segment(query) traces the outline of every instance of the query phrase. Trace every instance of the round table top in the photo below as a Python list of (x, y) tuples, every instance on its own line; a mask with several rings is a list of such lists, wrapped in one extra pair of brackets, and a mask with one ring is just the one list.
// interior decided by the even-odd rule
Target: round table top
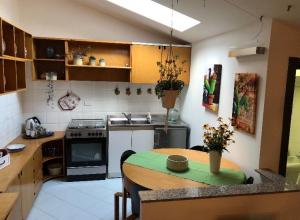
[[(187, 179), (185, 179), (163, 173), (138, 166), (130, 164), (125, 162), (123, 165), (123, 172), (125, 177), (134, 183), (144, 187), (148, 189), (154, 190), (163, 189), (183, 188), (190, 187), (206, 187), (210, 185), (198, 182)], [(209, 156), (207, 153), (193, 150), (173, 148), (166, 149), (154, 149), (155, 152), (172, 155), (174, 154), (178, 155), (182, 155), (186, 157), (190, 160), (198, 161), (204, 163), (209, 163)], [(222, 157), (221, 163), (221, 167), (240, 171), (240, 167), (236, 164), (230, 161), (225, 159)]]

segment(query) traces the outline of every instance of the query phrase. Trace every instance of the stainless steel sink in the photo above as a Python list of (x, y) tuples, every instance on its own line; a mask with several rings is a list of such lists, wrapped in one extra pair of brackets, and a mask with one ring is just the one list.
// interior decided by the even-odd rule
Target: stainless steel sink
[(112, 120), (110, 121), (111, 125), (129, 125), (129, 122), (126, 120), (127, 121), (123, 120)]
[(124, 117), (116, 117), (114, 118), (109, 118), (109, 121), (111, 125), (121, 125), (125, 126), (136, 125), (145, 125), (150, 124), (147, 120), (146, 118), (142, 117), (133, 117), (131, 118), (131, 122), (130, 122)]

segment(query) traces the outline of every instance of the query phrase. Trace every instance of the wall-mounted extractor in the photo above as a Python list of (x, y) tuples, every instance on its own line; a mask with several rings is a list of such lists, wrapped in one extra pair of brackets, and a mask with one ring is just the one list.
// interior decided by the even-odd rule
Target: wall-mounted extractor
[(254, 55), (260, 55), (264, 54), (266, 49), (265, 47), (261, 47), (256, 46), (254, 47), (243, 48), (235, 49), (230, 50), (228, 56), (231, 57), (238, 57)]

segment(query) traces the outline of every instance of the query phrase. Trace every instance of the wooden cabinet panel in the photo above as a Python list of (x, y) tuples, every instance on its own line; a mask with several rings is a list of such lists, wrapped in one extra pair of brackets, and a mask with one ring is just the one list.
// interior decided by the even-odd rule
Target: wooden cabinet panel
[(19, 193), (19, 196), (14, 206), (6, 220), (22, 220), (22, 211), (21, 194), (21, 185), (20, 176), (18, 175), (11, 184), (8, 189), (7, 192), (15, 192)]
[(27, 219), (26, 218), (30, 211), (32, 207), (34, 199), (34, 173), (33, 171), (34, 163), (33, 159), (32, 159), (28, 161), (28, 162), (24, 167), (22, 170), (20, 177), (21, 183), (21, 188), (22, 208), (22, 213), (23, 219)]
[(41, 188), (43, 180), (43, 171), (42, 166), (43, 168), (42, 161), (42, 150), (40, 147), (36, 152), (33, 157), (33, 161), (34, 167), (33, 166), (34, 178), (34, 198), (36, 198)]
[(159, 69), (156, 62), (160, 61), (161, 53), (159, 46), (145, 45), (132, 45), (131, 47), (132, 65), (132, 69), (131, 82), (134, 83), (156, 83), (160, 77), (159, 73)]
[[(155, 45), (131, 45), (132, 61), (132, 68), (131, 83), (150, 83), (152, 84), (157, 82), (160, 78), (159, 69), (156, 63), (161, 60), (161, 56), (163, 61), (165, 61), (169, 52), (169, 47), (165, 47), (162, 54), (159, 46)], [(185, 85), (189, 83), (190, 60), (191, 58), (191, 47), (173, 47), (173, 51), (174, 55), (179, 57), (178, 64), (185, 60), (184, 69), (187, 71), (178, 78), (185, 82)]]

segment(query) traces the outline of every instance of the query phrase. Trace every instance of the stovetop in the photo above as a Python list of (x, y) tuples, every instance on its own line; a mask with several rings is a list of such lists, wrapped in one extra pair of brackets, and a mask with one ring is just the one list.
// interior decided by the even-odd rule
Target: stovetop
[(106, 124), (104, 119), (72, 119), (72, 120), (68, 126), (68, 129), (99, 129), (104, 128), (105, 130)]
[(66, 137), (67, 139), (82, 138), (106, 138), (106, 121), (103, 119), (72, 119), (72, 121), (70, 122), (66, 131)]

